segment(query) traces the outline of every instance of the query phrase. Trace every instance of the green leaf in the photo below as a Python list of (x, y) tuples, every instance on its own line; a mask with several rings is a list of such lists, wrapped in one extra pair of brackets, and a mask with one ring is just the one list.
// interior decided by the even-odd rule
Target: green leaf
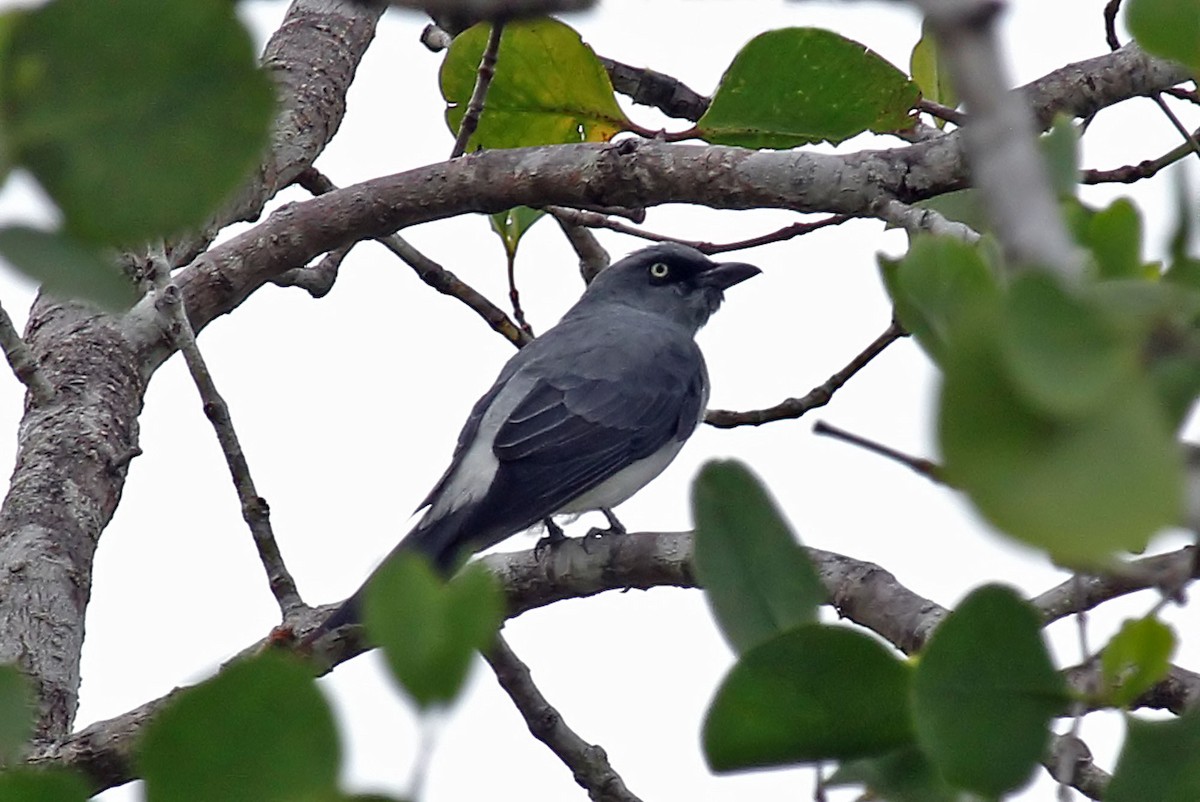
[(908, 703), (911, 669), (874, 638), (840, 627), (805, 625), (782, 634), (747, 651), (724, 679), (703, 724), (703, 746), (710, 768), (720, 772), (819, 760), (853, 758), (885, 752), (913, 741)]
[[(494, 77), (490, 85), (477, 129), (468, 142), (467, 151), (592, 141), (606, 141), (628, 127), (628, 120), (617, 105), (609, 77), (591, 49), (571, 27), (551, 18), (507, 22), (502, 34)], [(475, 85), (477, 72), (490, 32), (490, 24), (481, 22), (458, 35), (450, 45), (440, 72), (440, 88), (447, 103), (446, 120), (452, 134), (457, 134)]]
[(1047, 169), (1053, 191), (1060, 197), (1074, 196), (1078, 186), (1080, 174), (1078, 149), (1079, 131), (1069, 116), (1059, 114), (1049, 132), (1042, 137), (1040, 141), (1043, 157), (1046, 161)]
[(1008, 368), (990, 345), (959, 349), (945, 366), (939, 416), (939, 435), (947, 477), (967, 492), (980, 511), (994, 524), (1016, 538), (1048, 551), (1052, 556), (1070, 564), (1095, 564), (1119, 550), (1141, 551), (1156, 531), (1177, 521), (1181, 506), (1181, 470), (1179, 453), (1154, 388), (1141, 377), (1114, 389), (1105, 402), (1086, 416), (1059, 419), (1034, 410), (1012, 384)]
[(1121, 198), (1114, 201), (1109, 207), (1096, 213), (1089, 222), (1086, 243), (1094, 255), (1101, 278), (1139, 278), (1144, 275), (1141, 254), (1142, 224), (1138, 210), (1128, 198)]
[(84, 802), (91, 796), (88, 787), (82, 779), (72, 772), (59, 769), (33, 769), (24, 766), (0, 772), (0, 798), (8, 802)]
[(489, 216), (489, 221), (492, 229), (500, 239), (510, 259), (515, 256), (519, 242), (526, 232), (539, 220), (546, 215), (542, 210), (523, 206), (519, 206)]
[(1022, 400), (1035, 409), (1057, 417), (1072, 417), (1089, 413), (1106, 403), (1121, 383), (1138, 380), (1138, 344), (1104, 315), (1098, 303), (1088, 303), (1063, 289), (1053, 276), (1039, 272), (1021, 275), (1010, 288), (999, 336), (1004, 363)]
[[(923, 22), (921, 32), (921, 37), (913, 48), (910, 58), (910, 71), (913, 79), (926, 99), (951, 108), (958, 106), (958, 99), (950, 76), (941, 58), (936, 38), (929, 29), (928, 22)], [(936, 123), (938, 127), (944, 127), (945, 121), (937, 118)]]
[(1170, 669), (1170, 662), (1176, 646), (1176, 640), (1172, 628), (1153, 617), (1125, 621), (1121, 628), (1104, 649), (1101, 656), (1102, 675), (1105, 685), (1103, 696), (1112, 706), (1125, 707), (1167, 675)]
[(332, 792), (336, 787), (339, 751), (333, 717), (307, 666), (287, 655), (267, 653), (245, 662), (234, 664), (212, 679), (184, 691), (149, 724), (141, 743), (139, 763), (144, 775), (147, 802), (205, 802), (218, 799), (227, 802), (290, 802)]
[(843, 763), (826, 781), (827, 786), (863, 785), (869, 790), (870, 794), (861, 798), (891, 802), (967, 802), (968, 796), (948, 785), (925, 755), (914, 746), (908, 746), (887, 754)]
[(383, 649), (393, 675), (421, 708), (451, 702), (460, 691), (475, 652), (492, 644), (503, 617), (504, 600), (494, 578), (482, 568), (468, 567), (448, 583), (437, 577), (423, 557), (405, 553), (390, 559), (377, 573), (368, 589), (364, 619), (370, 635)]
[(138, 293), (132, 282), (113, 261), (93, 247), (64, 234), (17, 226), (0, 228), (0, 254), (10, 266), (43, 285), (50, 292), (61, 297), (88, 300), (111, 312), (125, 311), (138, 299)]
[(0, 79), (0, 111), (10, 158), (28, 168), (63, 210), (67, 229), (79, 237), (116, 246), (172, 234), (203, 221), (242, 181), (265, 147), (273, 112), (273, 91), (269, 79), (259, 70), (251, 38), (237, 18), (234, 4), (221, 0), (55, 0), (20, 16), (14, 24)]
[(900, 322), (914, 335), (925, 350), (939, 363), (944, 359), (952, 341), (968, 336), (994, 318), (999, 308), (999, 289), (992, 272), (981, 256), (978, 248), (951, 238), (921, 236), (914, 239), (909, 252), (899, 262), (880, 257), (881, 270)]
[(1173, 721), (1148, 721), (1130, 716), (1126, 717), (1127, 735), (1112, 778), (1104, 797), (1106, 802), (1193, 802), (1200, 798), (1200, 762), (1196, 759), (1200, 751), (1200, 710), (1193, 709)]
[(1040, 621), (1036, 612), (1010, 589), (992, 585), (976, 589), (940, 625), (919, 658), (913, 683), (913, 712), (919, 746), (952, 784), (995, 798), (1023, 784), (1034, 770), (1047, 744), (1049, 719), (1063, 711), (1067, 698), (1066, 688), (1053, 666), (1040, 632)]
[(816, 621), (818, 608), (827, 595), (811, 563), (761, 482), (742, 464), (730, 461), (706, 463), (693, 484), (692, 502), (695, 525), (695, 569), (706, 598), (727, 640), (736, 651), (742, 652), (796, 625)]
[(708, 142), (756, 148), (787, 148), (823, 141), (838, 143), (865, 131), (886, 132), (908, 129), (913, 125), (910, 111), (918, 99), (919, 89), (901, 71), (861, 44), (828, 30), (812, 28), (788, 28), (762, 33), (744, 46), (725, 73), (710, 105), (696, 126)]
[(34, 709), (33, 693), (25, 676), (13, 665), (0, 665), (0, 767), (12, 764), (19, 756), (32, 732)]
[(1152, 54), (1176, 61), (1190, 67), (1194, 71), (1200, 70), (1200, 0), (1130, 0), (1125, 5), (1125, 19), (1127, 28), (1143, 49)]

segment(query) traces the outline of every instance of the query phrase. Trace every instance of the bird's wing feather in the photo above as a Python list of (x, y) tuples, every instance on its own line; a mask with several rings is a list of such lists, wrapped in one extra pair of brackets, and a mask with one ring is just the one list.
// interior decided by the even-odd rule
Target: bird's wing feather
[[(649, 457), (671, 442), (686, 439), (696, 425), (706, 397), (703, 359), (691, 338), (663, 338), (613, 353), (597, 347), (579, 355), (568, 370), (539, 372), (535, 363), (530, 370), (540, 375), (497, 432), (492, 449), (500, 464), (498, 480), (515, 490), (514, 505), (542, 510), (538, 518), (547, 516), (636, 461)], [(503, 492), (492, 502), (507, 507)]]

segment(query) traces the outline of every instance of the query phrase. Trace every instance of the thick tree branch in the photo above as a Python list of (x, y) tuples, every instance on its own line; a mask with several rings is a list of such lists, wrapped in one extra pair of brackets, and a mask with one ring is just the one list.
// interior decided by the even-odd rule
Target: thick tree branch
[[(589, 541), (586, 546), (578, 539), (568, 539), (553, 550), (535, 556), (534, 550), (487, 555), (478, 560), (499, 580), (507, 601), (508, 618), (566, 599), (585, 598), (605, 592), (666, 586), (697, 587), (692, 567), (693, 542), (691, 532), (670, 533), (640, 533)], [(908, 655), (919, 651), (950, 610), (904, 587), (893, 574), (873, 563), (810, 547), (806, 551), (814, 562), (831, 604), (841, 617), (873, 631)], [(132, 747), (143, 726), (166, 701), (166, 697), (90, 727), (36, 753), (29, 761), (37, 765), (70, 765), (87, 774), (95, 791), (133, 780)], [(1170, 677), (1139, 700), (1139, 704), (1176, 710), (1182, 699), (1191, 699), (1200, 685), (1191, 672), (1174, 668)], [(355, 635), (332, 633), (315, 644), (314, 663), (325, 670), (362, 653), (368, 647)], [(296, 635), (300, 636), (323, 621), (336, 604), (305, 612), (296, 624)], [(255, 653), (270, 641), (266, 640), (248, 647), (242, 654)]]
[[(29, 406), (18, 429), (16, 466), (0, 514), (0, 640), (0, 662), (15, 662), (34, 682), (39, 703), (35, 736), (40, 741), (61, 739), (69, 732), (76, 709), (84, 618), (91, 590), (93, 557), (100, 536), (121, 498), (129, 461), (138, 451), (138, 420), (146, 382), (160, 362), (148, 363), (143, 357), (151, 341), (164, 356), (174, 349), (151, 303), (120, 322), (82, 304), (63, 302), (43, 294), (32, 308), (25, 341), (56, 395), (49, 403)], [(171, 257), (176, 263), (189, 261), (229, 221), (256, 217), (264, 202), (313, 160), (336, 131), (344, 112), (344, 94), (375, 28), (382, 6), (364, 6), (346, 0), (296, 0), (268, 47), (263, 61), (276, 78), (281, 104), (270, 154), (240, 195), (200, 233), (174, 245)], [(136, 348), (126, 335), (137, 331)]]
[(236, 196), (199, 231), (170, 245), (169, 255), (174, 266), (187, 264), (206, 247), (221, 229), (233, 222), (257, 220), (269, 198), (292, 183), (296, 175), (311, 165), (338, 130), (346, 110), (345, 97), (361, 59), (372, 39), (386, 4), (375, 0), (293, 0), (283, 22), (267, 43), (262, 59), (263, 67), (275, 81), (280, 108), (275, 121), (270, 147), (256, 173), (245, 183)]
[[(966, 186), (968, 173), (962, 158), (960, 131), (940, 138), (897, 149), (834, 155), (796, 151), (768, 152), (656, 142), (570, 145), (485, 152), (362, 183), (278, 210), (266, 222), (199, 257), (180, 280), (197, 331), (217, 316), (229, 312), (266, 281), (323, 253), (363, 238), (384, 236), (406, 226), (469, 212), (494, 213), (516, 205), (607, 206), (639, 207), (670, 202), (694, 203), (719, 208), (785, 208), (803, 212), (830, 212), (871, 217), (877, 204), (890, 198), (910, 202)], [(1088, 111), (1184, 81), (1185, 71), (1129, 47), (1089, 61), (1096, 79), (1067, 85), (1063, 75), (1078, 75), (1082, 65), (1071, 65), (1022, 90), (1036, 110)], [(145, 317), (134, 314), (130, 336), (143, 347), (148, 370), (170, 354), (168, 346), (136, 328)], [(1052, 99), (1051, 87), (1063, 93)]]

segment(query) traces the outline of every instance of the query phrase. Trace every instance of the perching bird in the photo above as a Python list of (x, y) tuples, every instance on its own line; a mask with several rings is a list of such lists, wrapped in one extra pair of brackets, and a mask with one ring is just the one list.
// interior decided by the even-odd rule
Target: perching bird
[[(551, 540), (562, 537), (551, 516), (602, 510), (615, 531), (622, 531), (610, 511), (658, 475), (672, 461), (703, 416), (710, 389), (706, 366), (693, 337), (723, 301), (723, 291), (762, 271), (745, 263), (716, 263), (692, 247), (667, 242), (637, 251), (599, 273), (578, 301), (559, 322), (513, 356), (471, 412), (459, 436), (451, 464), (420, 507), (425, 515), (391, 553), (412, 551), (424, 554), (439, 571), (449, 574), (461, 559), (544, 520)], [(362, 588), (306, 639), (360, 619)]]

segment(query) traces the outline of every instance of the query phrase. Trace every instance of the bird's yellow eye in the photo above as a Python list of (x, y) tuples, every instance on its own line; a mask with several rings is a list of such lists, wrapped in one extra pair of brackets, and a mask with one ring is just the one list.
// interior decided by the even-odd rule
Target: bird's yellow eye
[(670, 271), (668, 265), (661, 262), (651, 264), (649, 269), (649, 273), (652, 278), (659, 279), (663, 279), (667, 277)]

